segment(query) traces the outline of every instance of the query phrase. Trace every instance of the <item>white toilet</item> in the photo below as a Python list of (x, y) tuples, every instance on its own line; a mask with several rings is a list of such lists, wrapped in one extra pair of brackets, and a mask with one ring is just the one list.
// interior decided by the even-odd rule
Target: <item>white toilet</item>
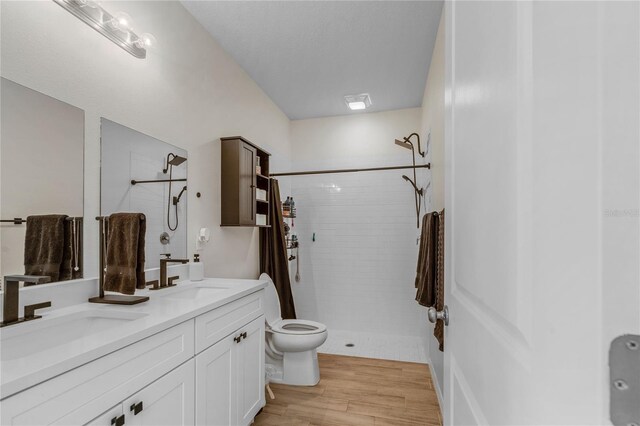
[(266, 346), (266, 371), (270, 382), (304, 386), (314, 386), (319, 382), (320, 376), (316, 349), (326, 341), (328, 333), (325, 325), (317, 322), (297, 319), (293, 320), (282, 320), (279, 299), (274, 283), (268, 275), (264, 273), (260, 275), (260, 280), (266, 280), (270, 283), (265, 289)]

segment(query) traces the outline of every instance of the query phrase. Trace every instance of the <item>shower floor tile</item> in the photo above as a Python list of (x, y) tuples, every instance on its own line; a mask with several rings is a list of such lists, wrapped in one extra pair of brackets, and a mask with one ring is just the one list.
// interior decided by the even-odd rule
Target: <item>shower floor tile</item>
[(321, 353), (392, 360), (399, 361), (423, 363), (428, 363), (428, 359), (425, 342), (417, 337), (388, 335), (382, 334), (350, 331), (344, 330), (329, 330), (329, 334), (327, 340), (317, 351)]

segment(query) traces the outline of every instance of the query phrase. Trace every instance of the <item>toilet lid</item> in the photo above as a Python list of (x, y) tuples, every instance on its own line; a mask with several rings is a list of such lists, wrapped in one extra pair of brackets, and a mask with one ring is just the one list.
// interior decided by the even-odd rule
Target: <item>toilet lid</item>
[(278, 322), (282, 320), (281, 316), (280, 303), (278, 295), (274, 283), (267, 273), (262, 273), (259, 278), (260, 280), (264, 280), (268, 281), (268, 285), (265, 289), (265, 320), (269, 326), (274, 326)]

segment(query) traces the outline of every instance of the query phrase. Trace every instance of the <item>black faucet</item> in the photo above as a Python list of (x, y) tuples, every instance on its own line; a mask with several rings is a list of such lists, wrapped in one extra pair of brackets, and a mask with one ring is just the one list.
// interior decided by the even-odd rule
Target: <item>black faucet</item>
[(168, 282), (167, 277), (167, 263), (178, 263), (185, 264), (190, 261), (187, 259), (170, 259), (171, 254), (162, 254), (167, 257), (160, 260), (160, 280), (159, 287), (163, 288), (174, 285), (172, 281), (178, 277), (170, 277), (170, 282)]
[(35, 310), (51, 306), (51, 301), (30, 305), (24, 306), (24, 318), (18, 318), (19, 304), (19, 283), (22, 282), (30, 284), (41, 284), (50, 282), (51, 278), (47, 276), (21, 275), (13, 275), (11, 276), (5, 276), (3, 286), (4, 293), (3, 296), (3, 320), (0, 326), (1, 327), (42, 317), (35, 315)]

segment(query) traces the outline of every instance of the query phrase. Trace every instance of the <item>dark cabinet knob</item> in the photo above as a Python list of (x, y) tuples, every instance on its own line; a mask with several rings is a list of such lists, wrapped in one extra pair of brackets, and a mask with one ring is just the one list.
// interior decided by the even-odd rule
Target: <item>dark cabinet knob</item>
[(239, 335), (235, 337), (234, 338), (235, 343), (240, 343), (241, 339), (242, 341), (242, 337), (243, 336)]
[(143, 411), (143, 403), (141, 400), (139, 403), (131, 405), (130, 410), (131, 411), (136, 415)]
[(118, 426), (123, 426), (125, 423), (125, 416), (124, 414), (118, 417), (114, 417), (111, 421), (111, 425)]
[(247, 333), (245, 332), (244, 331), (241, 335), (243, 339), (246, 339), (247, 337)]

